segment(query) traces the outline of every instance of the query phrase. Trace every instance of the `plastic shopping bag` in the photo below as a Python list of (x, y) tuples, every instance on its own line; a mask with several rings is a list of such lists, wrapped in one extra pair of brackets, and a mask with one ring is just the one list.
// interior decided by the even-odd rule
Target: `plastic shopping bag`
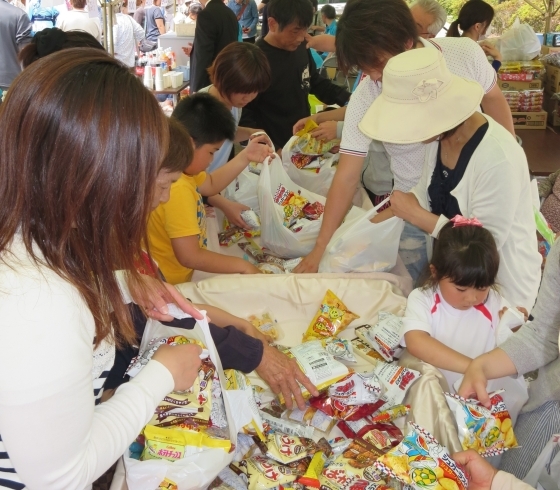
[(225, 189), (224, 194), (225, 198), (245, 205), (249, 207), (259, 215), (259, 205), (257, 191), (259, 176), (245, 168), (231, 184)]
[[(178, 490), (191, 490), (205, 488), (211, 483), (221, 470), (231, 463), (233, 456), (233, 452), (227, 453), (221, 448), (206, 448), (198, 453), (173, 462), (155, 459), (142, 461), (130, 458), (128, 452), (123, 457), (126, 473), (127, 486), (129, 490), (155, 490), (165, 478), (177, 485)], [(198, 321), (194, 329), (190, 330), (166, 326), (150, 318), (147, 323), (140, 349), (141, 353), (153, 338), (181, 335), (201, 341), (206, 347), (220, 379), (221, 386), (225, 388), (225, 378), (220, 359), (210, 333), (207, 319)], [(233, 411), (227, 391), (223, 389), (223, 396), (231, 442), (236, 444), (238, 427), (242, 421), (235, 420)]]
[(559, 451), (553, 459), (553, 454), (556, 447), (560, 447), (560, 434), (555, 434), (547, 444), (535, 462), (533, 466), (523, 481), (537, 489), (548, 490), (560, 490), (560, 453)]
[(314, 169), (297, 168), (292, 162), (292, 156), (294, 152), (292, 148), (299, 136), (293, 136), (286, 144), (282, 151), (282, 159), (283, 165), (292, 181), (297, 184), (310, 191), (320, 195), (326, 197), (332, 183), (336, 170), (336, 166), (339, 159), (339, 154), (334, 154), (326, 153), (323, 160), (320, 168)]
[(377, 210), (386, 204), (390, 198), (387, 198), (371, 210), (353, 220), (348, 220), (338, 228), (327, 247), (319, 265), (319, 272), (345, 273), (350, 272), (382, 272), (391, 270), (396, 265), (400, 238), (404, 225), (404, 221), (398, 217), (393, 217), (380, 223), (373, 224), (370, 220), (377, 214)]
[[(310, 253), (314, 246), (321, 227), (322, 218), (311, 222), (303, 229), (296, 233), (284, 226), (284, 213), (282, 207), (274, 203), (274, 194), (280, 185), (289, 191), (299, 194), (311, 202), (325, 203), (326, 199), (295, 184), (289, 177), (284, 168), (280, 159), (277, 155), (273, 155), (272, 160), (269, 165), (269, 159), (265, 160), (258, 184), (258, 193), (261, 216), (261, 245), (280, 257), (287, 258), (295, 258), (304, 256)], [(352, 220), (364, 214), (364, 210), (354, 207), (349, 212), (346, 219)]]
[(498, 47), (502, 55), (503, 61), (524, 61), (531, 60), (540, 54), (541, 48), (541, 44), (532, 27), (527, 24), (521, 24), (518, 18), (517, 18), (511, 28), (504, 33), (500, 38), (500, 42)]

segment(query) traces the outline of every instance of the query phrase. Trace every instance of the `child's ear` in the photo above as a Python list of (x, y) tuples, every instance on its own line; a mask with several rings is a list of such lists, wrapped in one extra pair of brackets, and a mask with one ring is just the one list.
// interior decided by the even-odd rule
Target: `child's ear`
[(436, 277), (436, 271), (437, 273), (435, 266), (432, 264), (430, 264), (429, 267), (431, 276), (434, 278)]

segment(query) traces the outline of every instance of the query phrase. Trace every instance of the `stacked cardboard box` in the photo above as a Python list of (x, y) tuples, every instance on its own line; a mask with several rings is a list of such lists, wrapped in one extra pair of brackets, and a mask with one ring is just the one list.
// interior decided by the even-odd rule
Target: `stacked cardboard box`
[(547, 116), (542, 107), (543, 97), (543, 82), (542, 77), (544, 73), (544, 66), (539, 62), (532, 61), (526, 62), (521, 61), (519, 62), (507, 62), (503, 64), (498, 74), (498, 82), (499, 88), (503, 91), (511, 110), (514, 121), (514, 127), (517, 129), (545, 129)]
[(544, 81), (544, 108), (548, 115), (548, 123), (552, 126), (560, 126), (560, 115), (558, 110), (559, 108), (558, 100), (553, 100), (552, 96), (557, 93), (560, 93), (560, 67), (550, 65), (546, 65), (546, 77)]

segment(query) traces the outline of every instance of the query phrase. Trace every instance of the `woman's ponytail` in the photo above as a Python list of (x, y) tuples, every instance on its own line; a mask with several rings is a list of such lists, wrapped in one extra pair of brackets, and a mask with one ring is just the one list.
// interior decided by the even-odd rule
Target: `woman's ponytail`
[(451, 23), (447, 31), (446, 37), (461, 37), (461, 35), (459, 31), (459, 19), (457, 19)]

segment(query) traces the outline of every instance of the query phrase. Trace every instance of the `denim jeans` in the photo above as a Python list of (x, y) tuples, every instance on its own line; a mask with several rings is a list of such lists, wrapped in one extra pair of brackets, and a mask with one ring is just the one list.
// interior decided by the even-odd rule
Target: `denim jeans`
[(423, 231), (407, 222), (406, 222), (400, 239), (399, 250), (399, 254), (413, 280), (414, 287), (419, 286), (417, 282), (422, 274), (425, 272), (428, 265), (427, 246), (427, 240), (431, 238)]

